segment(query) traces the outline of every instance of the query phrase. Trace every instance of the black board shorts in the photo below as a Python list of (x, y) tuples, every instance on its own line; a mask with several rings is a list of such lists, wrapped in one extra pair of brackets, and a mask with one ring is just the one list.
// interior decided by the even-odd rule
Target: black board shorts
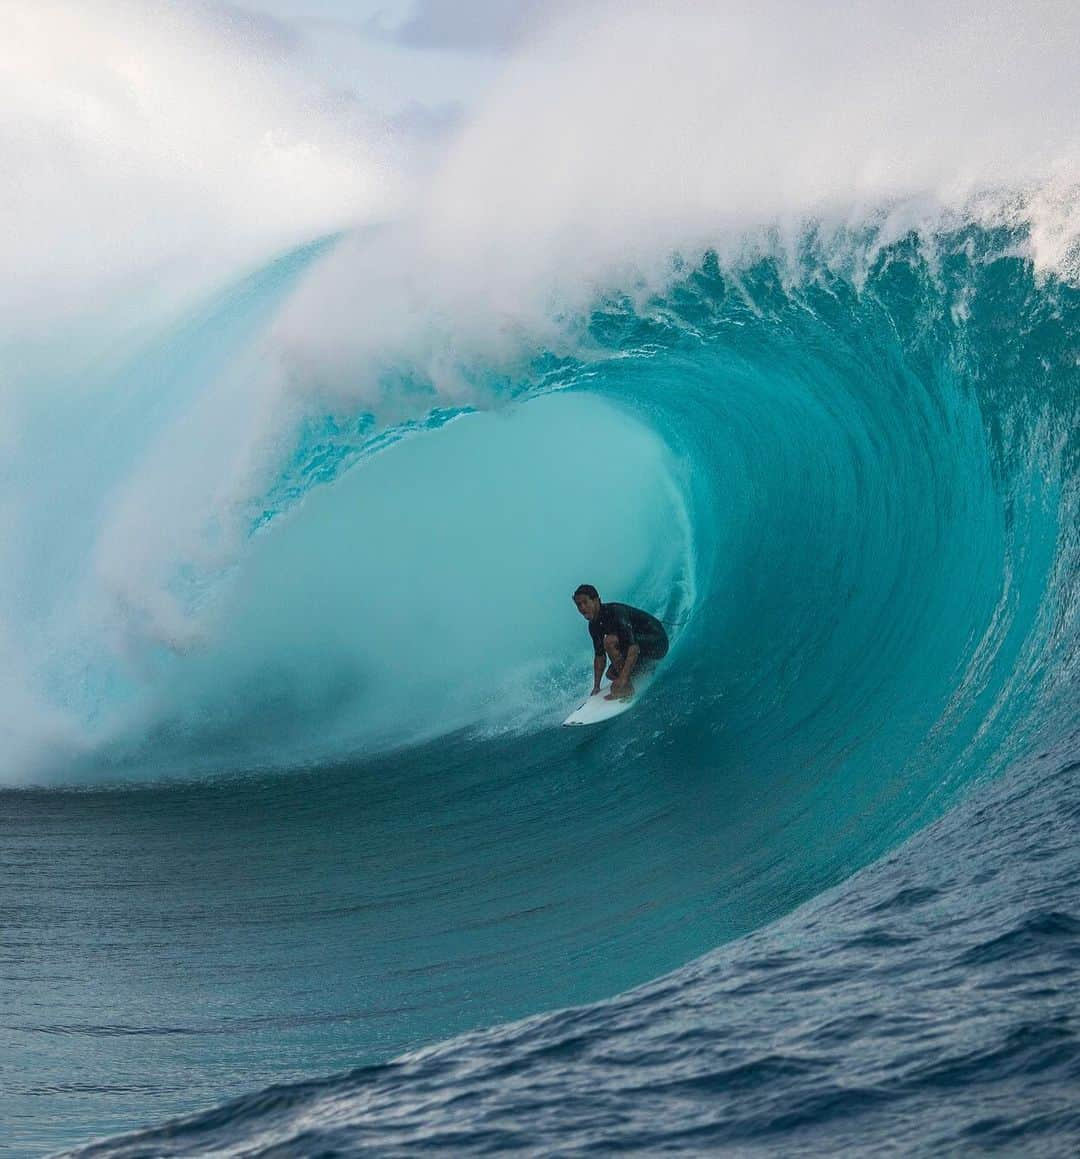
[(658, 660), (666, 655), (669, 645), (667, 634), (662, 624), (651, 614), (625, 604), (611, 602), (601, 605), (600, 614), (595, 621), (590, 622), (589, 630), (597, 656), (603, 654), (603, 637), (609, 633), (619, 636), (620, 649), (624, 652), (632, 644), (638, 644), (640, 660)]
[(670, 644), (666, 633), (661, 626), (659, 632), (649, 633), (636, 632), (636, 641), (639, 647), (639, 659), (644, 660), (661, 660), (667, 653)]

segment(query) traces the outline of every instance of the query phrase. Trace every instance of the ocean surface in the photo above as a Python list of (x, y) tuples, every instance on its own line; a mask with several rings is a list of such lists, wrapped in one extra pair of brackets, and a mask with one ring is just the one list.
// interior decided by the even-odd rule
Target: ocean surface
[[(8, 563), (3, 576), (7, 753), (1, 790), (0, 1153), (137, 1156), (445, 1151), (727, 1150), (733, 1154), (942, 1153), (1072, 1154), (1080, 1145), (1080, 304), (1076, 281), (1033, 264), (1024, 225), (959, 222), (887, 237), (872, 227), (741, 256), (675, 259), (662, 285), (607, 289), (559, 323), (573, 343), (533, 340), (510, 361), (473, 352), (457, 402), (432, 389), (423, 365), (382, 363), (378, 407), (335, 390), (306, 396), (226, 504), (218, 451), (249, 415), (273, 358), (269, 339), (322, 270), (380, 238), (331, 236), (281, 254), (161, 322), (64, 364), (23, 350), (17, 372), (42, 376), (6, 458)], [(674, 640), (670, 656), (634, 711), (592, 730), (559, 728), (592, 679), (588, 634), (569, 597), (579, 581), (660, 615)], [(82, 388), (58, 411), (54, 392), (77, 376)]]

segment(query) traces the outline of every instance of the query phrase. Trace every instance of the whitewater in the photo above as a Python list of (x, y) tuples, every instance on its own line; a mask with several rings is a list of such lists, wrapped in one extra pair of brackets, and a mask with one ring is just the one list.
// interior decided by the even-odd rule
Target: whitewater
[[(1068, 1153), (1080, 1146), (1080, 841), (1080, 72), (1080, 15), (1072, 4), (833, 5), (815, 14), (785, 3), (555, 5), (438, 149), (394, 134), (370, 111), (299, 76), (269, 26), (229, 6), (107, 2), (88, 9), (5, 3), (11, 43), (0, 50), (0, 530), (0, 913), (3, 917), (0, 1152), (125, 1156), (616, 1150), (754, 1153)], [(570, 594), (583, 581), (662, 618), (673, 649), (634, 711), (592, 730), (558, 728), (592, 678), (591, 648)]]

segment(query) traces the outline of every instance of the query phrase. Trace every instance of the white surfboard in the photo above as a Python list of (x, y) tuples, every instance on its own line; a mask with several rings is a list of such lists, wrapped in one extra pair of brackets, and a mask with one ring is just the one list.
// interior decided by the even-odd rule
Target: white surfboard
[(590, 696), (564, 720), (563, 726), (591, 725), (613, 718), (627, 711), (637, 703), (645, 689), (651, 681), (651, 674), (646, 674), (633, 681), (635, 689), (634, 695), (626, 699), (606, 699), (611, 687), (610, 683), (605, 680), (599, 692)]

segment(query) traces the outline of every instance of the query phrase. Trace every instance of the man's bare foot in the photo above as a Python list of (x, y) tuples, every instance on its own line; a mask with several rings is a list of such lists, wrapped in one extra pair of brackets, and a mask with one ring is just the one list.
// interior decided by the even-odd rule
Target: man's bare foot
[(634, 688), (632, 684), (628, 682), (620, 689), (616, 689), (614, 685), (605, 698), (607, 700), (619, 700), (630, 699), (634, 694)]

